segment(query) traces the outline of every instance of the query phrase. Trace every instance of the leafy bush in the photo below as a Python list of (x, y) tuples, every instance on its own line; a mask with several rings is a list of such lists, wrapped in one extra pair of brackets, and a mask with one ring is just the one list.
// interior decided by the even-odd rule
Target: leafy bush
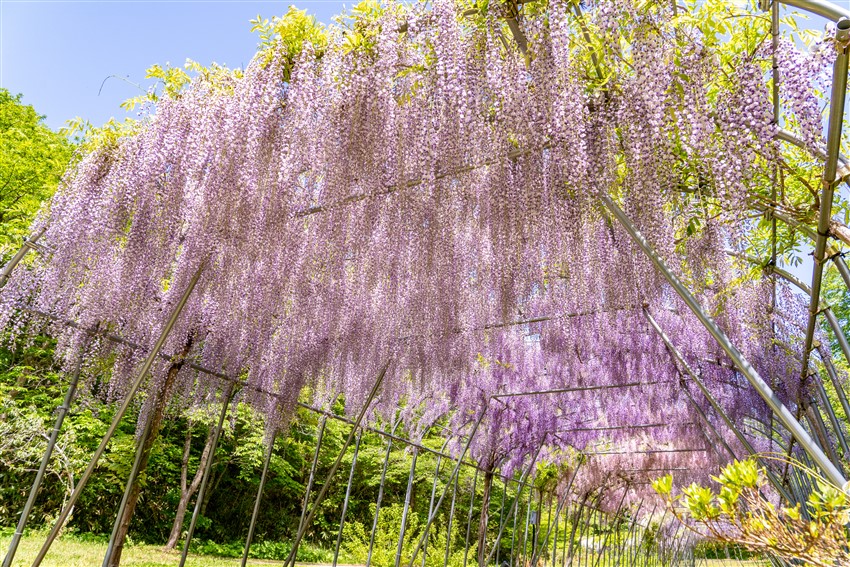
[[(376, 567), (393, 567), (398, 550), (399, 528), (402, 523), (403, 506), (398, 504), (381, 508), (370, 564)], [(447, 538), (450, 537), (453, 544), (447, 567), (462, 567), (464, 562), (464, 549), (460, 539), (457, 522), (453, 522), (450, 535), (446, 530), (446, 516), (440, 516), (432, 525), (429, 531), (426, 567), (443, 567)], [(367, 527), (357, 521), (345, 524), (343, 531), (343, 547), (353, 563), (365, 563), (367, 558), (372, 524)], [(401, 565), (409, 564), (411, 557), (424, 529), (424, 523), (416, 512), (410, 511), (407, 517), (407, 524), (401, 550)], [(476, 567), (477, 543), (469, 547), (467, 563), (469, 567)], [(420, 549), (416, 564), (420, 565), (423, 551)], [(375, 505), (373, 504), (370, 510), (374, 516)]]
[(669, 474), (653, 482), (653, 487), (665, 500), (672, 513), (681, 521), (706, 538), (717, 542), (737, 544), (753, 552), (768, 553), (793, 562), (801, 560), (806, 564), (825, 567), (850, 564), (848, 533), (844, 526), (850, 521), (850, 500), (847, 493), (848, 486), (836, 487), (800, 463), (789, 463), (800, 469), (813, 480), (814, 489), (809, 496), (804, 510), (799, 504), (791, 508), (774, 505), (762, 494), (765, 487), (764, 472), (753, 460), (736, 461), (723, 468), (720, 475), (712, 478), (721, 485), (719, 491), (694, 484), (682, 490), (680, 495), (673, 496), (673, 477)]

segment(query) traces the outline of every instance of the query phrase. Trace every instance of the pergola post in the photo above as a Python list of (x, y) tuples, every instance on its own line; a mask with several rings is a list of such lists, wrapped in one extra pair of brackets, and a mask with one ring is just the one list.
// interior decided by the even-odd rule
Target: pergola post
[(210, 449), (209, 462), (205, 470), (196, 496), (196, 500), (186, 538), (181, 554), (179, 567), (185, 567), (185, 565), (201, 508), (203, 505), (210, 476), (213, 467), (215, 454), (229, 406), (236, 391), (235, 385), (231, 382), (227, 387), (217, 425), (214, 431), (212, 443)]
[(327, 493), (330, 487), (330, 481), (334, 476), (356, 432), (359, 428), (365, 414), (375, 397), (383, 381), (389, 367), (391, 361), (388, 360), (379, 373), (374, 385), (363, 405), (347, 438), (328, 474), (327, 478), (307, 515), (303, 524), (296, 534), (289, 556), (284, 563), (284, 567), (289, 566), (294, 566), (298, 548), (303, 537), (309, 525), (312, 521), (320, 505)]
[(413, 451), (405, 498), (400, 525), (398, 542), (394, 566), (399, 567), (401, 559), (401, 555), (403, 550), (403, 544), (406, 528), (407, 518), (409, 510), (417, 460), (419, 451), (418, 447), (414, 446)]
[(738, 369), (768, 404), (780, 420), (821, 468), (831, 482), (837, 486), (843, 486), (846, 481), (843, 475), (816, 445), (811, 437), (768, 385), (706, 312), (691, 293), (680, 281), (632, 223), (622, 210), (606, 193), (600, 196), (605, 205), (619, 221), (633, 240), (644, 252), (655, 265), (675, 291), (684, 301), (706, 329), (730, 358)]
[(390, 434), (387, 439), (387, 447), (383, 464), (375, 510), (370, 536), (369, 548), (367, 554), (366, 567), (370, 567), (373, 551), (381, 505), (383, 497), (387, 470), (393, 441), (392, 437), (401, 421), (399, 418), (392, 428)]
[(408, 567), (413, 567), (413, 563), (427, 536), (428, 530), (434, 520), (442, 502), (447, 494), (448, 488), (454, 481), (465, 456), (474, 438), (476, 432), (487, 411), (489, 404), (489, 398), (487, 406), (486, 404), (472, 429), (454, 468), (451, 476), (427, 521), (422, 535), (413, 551), (411, 559)]
[(25, 238), (21, 247), (18, 251), (3, 268), (0, 272), (0, 289), (5, 285), (15, 268), (31, 249), (35, 248), (36, 243), (41, 236), (45, 233), (47, 227), (43, 227), (29, 239)]
[(344, 500), (339, 529), (334, 551), (333, 564), (332, 562), (333, 567), (337, 566), (345, 519), (346, 514), (351, 491), (351, 487), (353, 480), (362, 434), (362, 428), (358, 434), (356, 439), (353, 457)]
[(308, 478), (308, 483), (305, 492), (302, 509), (296, 533), (302, 529), (307, 511), (309, 506), (309, 499), (314, 481), (324, 433), (327, 419), (327, 417), (323, 415), (319, 423), (318, 427), (316, 447)]
[(474, 504), (476, 496), (477, 481), (479, 470), (476, 466), (473, 481), (468, 512), (467, 525), (465, 538), (464, 555), (463, 567), (467, 567), (469, 548), (469, 543)]
[(100, 444), (93, 454), (87, 467), (54, 524), (45, 541), (33, 562), (32, 567), (39, 567), (70, 514), (98, 463), (108, 444), (118, 427), (120, 421), (124, 416), (169, 335), (202, 273), (206, 263), (202, 263), (198, 268), (162, 330), (158, 339), (143, 364), (136, 378), (129, 389), (124, 400), (114, 416), (112, 421)]
[(1, 567), (11, 567), (17, 549), (44, 478), (45, 473), (61, 430), (63, 422), (69, 410), (76, 391), (81, 370), (82, 360), (82, 352), (76, 362), (72, 376), (62, 404), (56, 410), (56, 419), (48, 440), (48, 444), (42, 459), (14, 533)]
[(278, 431), (273, 429), (263, 464), (261, 476), (253, 509), (248, 532), (245, 543), (241, 563), (241, 567), (246, 567), (249, 552), (252, 541), (259, 512), (262, 495), (267, 477), (268, 470), (273, 452), (275, 440)]

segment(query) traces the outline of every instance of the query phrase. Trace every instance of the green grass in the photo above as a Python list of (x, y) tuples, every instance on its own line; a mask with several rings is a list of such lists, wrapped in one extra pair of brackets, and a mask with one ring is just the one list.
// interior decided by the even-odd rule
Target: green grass
[[(61, 538), (55, 542), (42, 564), (43, 567), (97, 567), (101, 565), (106, 548), (106, 541), (96, 541), (71, 535)], [(180, 552), (164, 552), (161, 546), (140, 544), (125, 545), (121, 565), (131, 567), (175, 567), (179, 564)], [(23, 538), (16, 554), (12, 567), (29, 567), (38, 552), (46, 534), (34, 531)], [(232, 567), (240, 565), (241, 560), (237, 558), (225, 558), (190, 554), (186, 563), (187, 567)], [(247, 565), (254, 566), (282, 565), (283, 561), (274, 561), (258, 559), (249, 559)], [(4, 533), (0, 539), (0, 556), (5, 554), (11, 539), (9, 533)]]

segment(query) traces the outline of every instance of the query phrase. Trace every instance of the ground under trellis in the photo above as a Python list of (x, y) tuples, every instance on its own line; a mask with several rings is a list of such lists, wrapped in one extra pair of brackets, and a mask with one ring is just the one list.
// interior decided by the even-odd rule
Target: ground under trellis
[[(742, 58), (732, 86), (711, 81), (711, 62), (676, 41), (694, 31), (686, 25), (663, 27), (669, 7), (600, 3), (584, 15), (578, 6), (549, 2), (549, 16), (508, 12), (505, 21), (521, 56), (513, 56), (497, 14), (465, 25), (449, 2), (436, 2), (431, 12), (415, 5), (399, 27), (394, 7), (376, 19), (375, 52), (342, 49), (342, 36), (332, 36), (327, 46), (308, 46), (289, 68), (273, 48), (249, 68), (245, 80), (218, 91), (200, 80), (177, 99), (164, 101), (146, 128), (117, 146), (84, 156), (35, 233), (50, 252), (49, 261), (34, 271), (16, 272), (2, 295), (7, 320), (41, 311), (54, 321), (68, 359), (77, 365), (91, 334), (101, 355), (117, 337), (116, 397), (125, 396), (111, 433), (153, 367), (152, 388), (213, 395), (224, 379), (230, 394), (238, 376), (248, 400), (268, 414), (272, 433), (306, 384), (360, 409), (346, 448), (366, 415), (392, 423), (401, 398), (411, 399), (401, 417), (415, 433), (451, 408), (457, 471), (468, 452), (491, 473), (496, 453), (509, 473), (532, 466), (544, 445), (570, 445), (605, 462), (594, 470), (626, 471), (618, 456), (627, 454), (649, 472), (660, 454), (678, 455), (660, 468), (708, 471), (710, 465), (779, 446), (791, 454), (795, 444), (838, 486), (845, 482), (835, 445), (847, 446), (842, 428), (809, 364), (820, 303), (821, 272), (828, 256), (850, 284), (842, 256), (828, 250), (847, 70), (845, 12), (822, 2), (790, 2), (839, 22), (816, 56), (828, 61), (832, 44), (837, 45), (818, 227), (808, 320), (800, 349), (793, 346), (799, 335), (781, 311), (794, 313), (794, 299), (778, 284), (744, 287), (721, 314), (722, 331), (702, 305), (719, 308), (716, 296), (693, 273), (728, 283), (725, 247), (738, 236), (720, 223), (707, 223), (694, 250), (681, 253), (668, 244), (676, 233), (663, 212), (682, 197), (668, 186), (690, 181), (672, 176), (682, 159), (666, 138), (671, 130), (704, 164), (719, 216), (729, 223), (751, 205), (733, 190), (757, 175), (775, 175), (778, 158), (763, 159), (752, 146), (768, 148), (777, 136), (816, 153), (819, 125), (805, 105), (790, 105), (800, 136), (778, 132), (780, 97), (775, 65), (772, 111), (754, 62)], [(632, 63), (582, 56), (570, 37), (589, 39), (592, 32), (631, 40)], [(685, 447), (665, 429), (634, 418), (640, 402), (668, 409)], [(789, 502), (806, 500), (802, 480), (769, 474), (773, 488)], [(96, 454), (34, 564), (39, 564), (98, 460)], [(596, 410), (597, 427), (584, 427), (565, 407)], [(521, 392), (547, 392), (558, 399), (545, 406), (529, 393), (509, 405), (500, 399)], [(823, 363), (848, 412), (841, 382), (822, 350)], [(122, 512), (113, 534), (109, 556), (123, 544)], [(682, 89), (685, 111), (664, 95), (672, 85)], [(767, 424), (767, 436), (747, 436), (747, 421)], [(623, 391), (601, 408), (596, 393), (609, 388)], [(311, 518), (306, 506), (290, 561)], [(167, 396), (144, 412), (155, 423)], [(614, 450), (594, 447), (601, 435), (620, 444)], [(695, 467), (678, 467), (690, 453), (701, 453)], [(826, 310), (846, 357), (850, 347)], [(204, 370), (216, 379), (201, 383), (190, 370)], [(449, 491), (449, 481), (429, 517), (429, 525)], [(604, 119), (613, 112), (619, 122), (617, 136)], [(774, 246), (769, 274), (781, 276)], [(223, 115), (230, 129), (206, 130)], [(673, 46), (644, 35), (648, 25)], [(788, 56), (773, 39), (773, 61)], [(423, 48), (438, 61), (432, 68), (420, 57)], [(631, 170), (622, 180), (615, 174), (617, 161)], [(138, 372), (142, 345), (154, 344)], [(788, 429), (787, 437), (772, 431), (774, 421)], [(676, 73), (693, 76), (693, 82), (676, 83)], [(410, 564), (428, 540), (425, 529)], [(651, 385), (641, 374), (666, 376)], [(778, 4), (770, 12), (778, 34)], [(788, 405), (807, 417), (806, 429)], [(395, 76), (398, 64), (416, 71)], [(177, 356), (158, 361), (163, 348)], [(694, 399), (690, 381), (703, 393)], [(136, 463), (146, 459), (142, 443)], [(226, 187), (246, 188), (236, 196)]]

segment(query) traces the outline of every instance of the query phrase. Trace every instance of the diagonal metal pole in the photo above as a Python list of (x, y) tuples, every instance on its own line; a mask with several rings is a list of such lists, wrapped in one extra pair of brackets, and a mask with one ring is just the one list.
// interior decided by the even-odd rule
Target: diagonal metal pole
[(449, 561), (452, 539), (452, 526), (455, 513), (456, 498), (459, 479), (459, 477), (456, 477), (454, 483), (449, 515), (448, 517), (446, 531), (446, 544), (443, 567), (447, 567)]
[(187, 559), (191, 543), (206, 493), (206, 491), (212, 468), (215, 454), (229, 406), (236, 392), (236, 386), (231, 382), (227, 387), (217, 425), (214, 431), (212, 443), (210, 449), (209, 462), (203, 474), (202, 480), (196, 497), (196, 501), (192, 516), (188, 530), (185, 543), (181, 552), (181, 556), (179, 567), (184, 567)]
[[(714, 409), (749, 453), (755, 457), (759, 454), (728, 416), (696, 373), (690, 366), (666, 334), (660, 327), (648, 310), (644, 308), (644, 314), (650, 324), (665, 344), (673, 357), (681, 364), (685, 371), (695, 382)], [(790, 503), (792, 500), (782, 484), (769, 469), (765, 467), (768, 479), (774, 487)], [(802, 429), (798, 422), (791, 416), (795, 423)], [(787, 408), (783, 404), (781, 407), (787, 412)], [(827, 459), (828, 464), (832, 465)], [(802, 430), (807, 435), (809, 434)]]
[(489, 398), (488, 402), (485, 406), (470, 433), (467, 441), (458, 459), (451, 476), (434, 508), (429, 517), (422, 535), (413, 551), (408, 567), (412, 567), (415, 560), (426, 539), (428, 529), (434, 520), (442, 502), (446, 495), (449, 487), (454, 481), (462, 464), (464, 458), (472, 442), (480, 424), (487, 412), (489, 405)]
[[(381, 505), (383, 497), (387, 470), (393, 442), (392, 437), (387, 437), (387, 447), (380, 480), (378, 493), (372, 527), (370, 535), (370, 540), (365, 567), (370, 567), (373, 551)], [(390, 434), (393, 435), (401, 422), (401, 419), (398, 419), (392, 428)]]
[[(533, 469), (545, 441), (545, 434), (544, 439), (539, 445), (529, 464), (528, 468), (523, 470), (517, 488), (517, 492), (510, 510), (508, 519), (512, 513), (514, 520), (511, 542), (511, 562), (513, 562), (513, 551), (516, 532), (516, 520), (520, 501), (522, 493), (526, 485), (526, 478), (527, 480)], [(497, 548), (501, 539), (503, 530), (507, 522), (505, 522), (501, 527), (496, 539), (496, 545), (493, 549)], [(489, 563), (493, 552), (491, 549), (491, 553), (487, 557), (485, 563)]]
[[(602, 545), (600, 549), (599, 556), (594, 563), (594, 567), (597, 565), (604, 556), (610, 534), (614, 526), (610, 525), (607, 531)], [(612, 522), (614, 524), (616, 524), (623, 506), (626, 497), (628, 492), (628, 486), (624, 490), (623, 495), (619, 504), (615, 512)]]
[(321, 447), (327, 420), (327, 416), (323, 415), (319, 423), (318, 427), (316, 447), (308, 478), (308, 482), (303, 501), (303, 505), (296, 533), (302, 529), (307, 511), (309, 506), (309, 500), (315, 478), (315, 474), (318, 464), (318, 459), (320, 455)]
[(329, 481), (333, 478), (348, 448), (352, 441), (356, 431), (359, 429), (364, 416), (370, 406), (382, 383), (389, 367), (390, 361), (388, 360), (380, 372), (373, 387), (364, 403), (346, 440), (328, 474), (327, 479), (308, 513), (304, 523), (299, 530), (293, 542), (292, 548), (289, 555), (284, 563), (284, 567), (295, 564), (295, 559), (299, 545), (308, 527), (312, 521), (331, 484)]
[(467, 522), (464, 551), (464, 556), (463, 567), (467, 567), (469, 548), (469, 542), (471, 529), (471, 525), (476, 494), (477, 480), (479, 472), (477, 467), (474, 474), (470, 499)]
[[(809, 374), (809, 358), (813, 343), (817, 317), (820, 311), (820, 297), (823, 269), (827, 260), (826, 251), (832, 215), (832, 209), (843, 122), (848, 70), (848, 42), (850, 42), (850, 20), (842, 19), (837, 22), (834, 42), (837, 48), (837, 55), (833, 67), (833, 75), (829, 119), (827, 129), (827, 156), (824, 168), (815, 248), (808, 321), (806, 329), (801, 375), (801, 379), (805, 382)], [(831, 479), (839, 487), (845, 483)]]
[(69, 410), (76, 391), (81, 370), (82, 360), (82, 352), (78, 358), (65, 396), (62, 405), (57, 408), (54, 426), (49, 437), (48, 444), (31, 488), (26, 502), (2, 565), (2, 567), (11, 567), (15, 555), (30, 514), (43, 481), (44, 476), (60, 433), (63, 422)]
[(399, 535), (395, 559), (394, 567), (399, 567), (400, 564), (407, 522), (407, 518), (409, 511), (417, 461), (419, 451), (418, 447), (414, 446), (413, 451), (404, 504), (399, 530)]
[(149, 353), (140, 370), (135, 380), (129, 389), (124, 400), (114, 416), (112, 421), (100, 444), (94, 453), (87, 467), (52, 528), (33, 562), (32, 567), (39, 567), (70, 514), (98, 463), (108, 444), (118, 427), (120, 421), (124, 416), (164, 344), (197, 283), (206, 264), (202, 263), (198, 268), (163, 329), (153, 348)]
[(499, 563), (499, 557), (500, 539), (498, 536), (500, 536), (505, 524), (506, 520), (504, 512), (504, 508), (508, 487), (508, 480), (505, 476), (503, 479), (503, 493), (500, 506), (499, 517), (499, 527), (497, 539), (490, 553), (491, 556), (495, 552), (495, 562), (497, 566)]
[(339, 554), (343, 533), (344, 524), (350, 496), (357, 460), (363, 430), (361, 429), (357, 436), (348, 480), (342, 512), (340, 520), (340, 525), (334, 551), (333, 563), (333, 567), (337, 566)]
[(25, 238), (22, 246), (18, 251), (3, 268), (0, 272), (0, 289), (5, 285), (15, 268), (26, 255), (30, 249), (34, 249), (36, 243), (46, 230), (46, 227), (42, 227), (36, 234), (29, 238)]
[(739, 350), (706, 312), (691, 293), (681, 282), (637, 229), (622, 210), (606, 193), (600, 196), (605, 205), (619, 221), (633, 240), (644, 252), (660, 271), (674, 290), (678, 294), (733, 362), (739, 370), (771, 408), (780, 420), (821, 468), (829, 480), (836, 486), (843, 486), (846, 481), (843, 475), (816, 445), (811, 437), (788, 409), (781, 401)]
[(241, 567), (246, 567), (248, 556), (254, 533), (257, 519), (259, 514), (260, 505), (270, 463), (273, 452), (277, 430), (273, 430), (264, 461), (260, 480), (249, 526), (249, 528), (244, 547), (243, 555), (241, 561)]
[[(429, 503), (429, 515), (434, 508), (434, 499), (436, 495), (436, 491), (439, 478), (439, 474), (441, 469), (442, 453), (437, 458), (432, 486), (431, 496)], [(425, 532), (425, 542), (423, 549), (422, 567), (425, 567), (427, 556), (428, 532), (431, 525), (427, 525)], [(440, 453), (444, 451), (451, 437), (448, 437), (441, 447)]]

